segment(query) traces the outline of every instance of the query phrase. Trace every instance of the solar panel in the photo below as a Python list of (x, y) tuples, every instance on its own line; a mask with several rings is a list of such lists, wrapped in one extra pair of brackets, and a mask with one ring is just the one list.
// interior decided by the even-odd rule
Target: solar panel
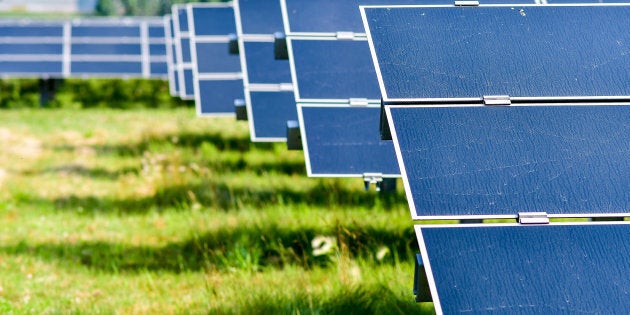
[(415, 226), (418, 239), (436, 313), (440, 314), (467, 313), (475, 314), (491, 312), (504, 313), (550, 314), (563, 313), (620, 314), (630, 309), (630, 278), (626, 276), (630, 262), (630, 226), (625, 221), (614, 224), (560, 223), (534, 226), (503, 224), (460, 226), (455, 225), (427, 226)]
[(240, 25), (242, 34), (262, 34), (269, 35), (284, 29), (281, 9), (279, 1), (251, 0), (239, 0), (234, 4), (237, 4), (239, 12), (236, 19), (240, 19)]
[(615, 224), (573, 223), (549, 223), (551, 218), (622, 218), (628, 215), (630, 181), (625, 176), (630, 170), (626, 152), (630, 149), (628, 121), (630, 117), (629, 88), (630, 79), (628, 49), (623, 45), (629, 38), (630, 22), (619, 14), (627, 14), (630, 6), (542, 6), (509, 6), (447, 7), (366, 7), (362, 10), (379, 79), (385, 112), (398, 159), (412, 217), (419, 220), (440, 219), (471, 220), (517, 218), (519, 224), (415, 226), (423, 258), (416, 268), (415, 290), (419, 300), (424, 300), (421, 287), (424, 273), (437, 314), (462, 312), (477, 313), (492, 311), (511, 313), (615, 313), (628, 308), (628, 281), (616, 279), (627, 272), (629, 257), (623, 247), (630, 231), (624, 221)]
[(380, 114), (380, 106), (367, 106), (353, 107), (346, 105), (332, 105), (299, 104), (298, 109), (299, 120), (308, 175), (316, 177), (366, 177), (370, 174), (378, 174), (384, 177), (400, 177), (397, 163), (392, 142), (380, 140), (378, 128), (370, 128), (378, 125)]
[(0, 21), (0, 74), (4, 77), (10, 76), (25, 77), (63, 77), (63, 70), (64, 30), (65, 25), (65, 21), (52, 21), (48, 22), (7, 20), (8, 21)]
[(391, 105), (386, 108), (412, 214), (415, 219), (444, 218), (453, 219), (470, 217), (481, 218), (515, 218), (518, 212), (547, 212), (550, 217), (616, 216), (627, 211), (630, 198), (624, 191), (630, 188), (630, 182), (625, 175), (630, 172), (630, 163), (625, 152), (630, 151), (630, 129), (627, 122), (630, 118), (630, 107), (613, 105), (564, 104), (555, 106), (544, 104), (525, 106), (459, 106), (453, 105), (401, 106)]
[(179, 96), (179, 71), (178, 73), (175, 39), (175, 31), (173, 23), (173, 19), (172, 14), (164, 16), (164, 36), (166, 40), (166, 49), (167, 67), (168, 75), (169, 91), (172, 96)]
[(301, 38), (288, 38), (290, 60), (294, 77), (295, 95), (297, 102), (321, 102), (348, 103), (349, 99), (356, 98), (368, 99), (373, 103), (380, 103), (380, 97), (376, 73), (370, 58), (368, 42), (361, 38), (355, 38), (351, 40), (338, 40), (333, 37), (305, 37)]
[(169, 84), (169, 91), (171, 96), (179, 96), (179, 73), (177, 68), (176, 51), (176, 47), (174, 39), (174, 28), (172, 15), (165, 15), (164, 18), (165, 43), (166, 48), (167, 64), (167, 72)]
[(154, 31), (150, 37), (150, 29), (163, 27), (161, 19), (152, 18), (140, 19), (109, 19), (92, 18), (73, 20), (71, 24), (70, 37), (69, 58), (70, 62), (69, 71), (72, 76), (109, 77), (126, 77), (165, 78), (164, 65), (166, 61), (166, 55), (162, 48), (152, 52), (151, 48), (157, 46), (164, 47), (165, 43), (164, 37)]
[(177, 90), (181, 99), (190, 100), (194, 99), (193, 66), (190, 50), (190, 40), (189, 25), (186, 5), (182, 4), (177, 4), (172, 6), (173, 35), (173, 39), (175, 51), (176, 69), (175, 74), (177, 77)]
[[(368, 8), (364, 10), (381, 84), (381, 93), (385, 102), (408, 101), (414, 102), (437, 101), (480, 101), (485, 95), (505, 95), (515, 100), (527, 100), (589, 99), (594, 100), (629, 99), (628, 62), (630, 55), (625, 44), (630, 41), (630, 19), (626, 18), (630, 11), (628, 6), (585, 5), (577, 6), (522, 6), (463, 7), (456, 9), (450, 7)], [(400, 52), (417, 52), (407, 53), (401, 58)], [(601, 23), (603, 16), (607, 23)]]
[(49, 21), (7, 20), (0, 22), (0, 71), (4, 77), (127, 77), (162, 78), (166, 75), (165, 67), (166, 59), (164, 47), (165, 43), (161, 21), (152, 18), (122, 19), (100, 18), (90, 18), (67, 21)]
[(215, 3), (211, 4), (195, 4), (187, 6), (190, 33), (191, 37), (191, 53), (194, 89), (198, 115), (204, 116), (234, 115), (234, 99), (243, 99), (243, 84), (239, 56), (230, 52), (229, 45), (229, 34), (236, 34), (236, 28), (234, 10), (231, 4), (225, 3)]
[(235, 9), (240, 59), (243, 75), (245, 90), (245, 105), (250, 128), (250, 136), (253, 141), (286, 141), (286, 120), (297, 120), (295, 102), (293, 98), (289, 60), (274, 58), (274, 33), (283, 30), (282, 17), (279, 1), (272, 2), (265, 0), (240, 0), (235, 3)]

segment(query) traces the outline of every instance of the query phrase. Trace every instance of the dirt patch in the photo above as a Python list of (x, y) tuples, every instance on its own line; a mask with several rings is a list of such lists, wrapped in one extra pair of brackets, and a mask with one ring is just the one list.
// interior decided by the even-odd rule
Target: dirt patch
[(29, 159), (29, 160), (37, 158), (42, 154), (43, 147), (41, 141), (35, 138), (15, 133), (8, 129), (4, 128), (0, 128), (0, 150), (2, 151), (2, 155), (8, 155), (20, 159)]

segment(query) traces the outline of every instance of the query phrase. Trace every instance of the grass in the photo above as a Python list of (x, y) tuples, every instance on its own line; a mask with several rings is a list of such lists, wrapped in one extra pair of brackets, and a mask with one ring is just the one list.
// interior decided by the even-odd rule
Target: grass
[(0, 190), (0, 277), (0, 313), (31, 314), (215, 314), (380, 314), (432, 313), (432, 305), (414, 303), (412, 294), (413, 256), (417, 248), (404, 193), (383, 195), (365, 191), (359, 179), (311, 179), (306, 177), (302, 152), (287, 151), (284, 144), (254, 144), (250, 142), (246, 123), (229, 118), (199, 119), (191, 109), (161, 110), (42, 110), (2, 110), (0, 117)]

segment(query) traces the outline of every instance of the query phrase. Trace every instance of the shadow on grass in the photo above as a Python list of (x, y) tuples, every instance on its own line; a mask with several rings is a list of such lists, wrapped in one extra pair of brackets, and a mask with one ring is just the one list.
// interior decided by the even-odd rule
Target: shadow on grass
[(401, 296), (396, 294), (385, 285), (371, 285), (366, 287), (350, 287), (344, 288), (331, 296), (314, 297), (301, 293), (289, 299), (276, 296), (259, 295), (251, 299), (243, 299), (237, 310), (233, 305), (228, 308), (212, 310), (213, 313), (222, 314), (336, 314), (344, 315), (361, 314), (435, 314), (432, 303), (415, 303), (411, 294)]
[[(156, 210), (161, 210), (173, 208), (182, 209), (189, 208), (193, 203), (197, 203), (204, 207), (227, 211), (240, 209), (244, 206), (259, 208), (281, 205), (296, 205), (300, 204), (333, 208), (341, 208), (351, 206), (360, 206), (369, 208), (380, 207), (387, 209), (406, 207), (407, 203), (404, 193), (399, 190), (392, 193), (379, 193), (372, 191), (351, 190), (340, 185), (338, 181), (329, 181), (319, 180), (317, 185), (304, 189), (299, 189), (292, 187), (262, 187), (258, 186), (232, 187), (224, 183), (217, 183), (207, 182), (199, 184), (172, 186), (160, 189), (155, 195), (147, 197), (122, 199), (97, 197), (93, 196), (83, 197), (71, 196), (54, 199), (54, 207), (60, 210), (73, 210), (81, 209), (84, 214), (100, 213), (141, 214)], [(34, 199), (20, 201), (40, 204), (46, 201)]]
[(27, 170), (22, 172), (22, 175), (28, 176), (32, 176), (46, 174), (69, 175), (74, 175), (91, 178), (98, 178), (114, 180), (118, 179), (121, 176), (132, 173), (136, 174), (140, 171), (139, 167), (129, 167), (117, 169), (116, 171), (112, 171), (102, 168), (90, 168), (77, 164), (67, 164), (40, 170)]
[[(219, 151), (231, 151), (244, 152), (254, 148), (258, 150), (265, 151), (274, 150), (274, 143), (252, 143), (247, 135), (239, 136), (221, 134), (218, 130), (217, 132), (205, 133), (183, 132), (172, 134), (146, 136), (141, 141), (134, 143), (103, 145), (98, 145), (90, 146), (99, 154), (105, 155), (128, 156), (141, 156), (153, 145), (163, 143), (167, 143), (179, 148), (197, 148), (206, 143), (210, 143), (216, 147)], [(77, 146), (69, 145), (58, 145), (51, 148), (60, 151), (73, 151), (77, 149)]]
[[(58, 263), (69, 268), (74, 268), (78, 265), (91, 269), (106, 272), (166, 271), (176, 273), (203, 270), (222, 270), (235, 269), (257, 271), (263, 268), (281, 268), (287, 264), (298, 265), (308, 269), (315, 265), (322, 266), (330, 265), (337, 256), (333, 251), (327, 256), (312, 256), (311, 240), (318, 235), (333, 235), (338, 241), (338, 248), (342, 248), (353, 257), (361, 257), (379, 263), (393, 263), (398, 260), (412, 260), (418, 247), (412, 227), (398, 230), (377, 229), (368, 227), (335, 225), (328, 230), (300, 229), (274, 225), (263, 226), (223, 228), (211, 233), (195, 236), (181, 242), (173, 242), (161, 247), (144, 245), (136, 246), (118, 243), (100, 242), (72, 242), (33, 244), (23, 241), (15, 245), (0, 247), (0, 252), (13, 255), (30, 255), (44, 260)], [(376, 252), (384, 246), (388, 247), (391, 253), (380, 261), (375, 258)]]

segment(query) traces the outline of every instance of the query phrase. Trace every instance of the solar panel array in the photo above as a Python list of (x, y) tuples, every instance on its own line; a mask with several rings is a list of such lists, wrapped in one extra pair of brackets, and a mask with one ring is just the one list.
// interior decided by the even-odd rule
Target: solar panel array
[[(472, 2), (431, 1), (432, 5), (418, 5), (419, 0), (242, 0), (232, 3), (173, 5), (172, 14), (160, 19), (80, 19), (69, 21), (0, 21), (0, 75), (10, 77), (123, 77), (168, 78), (171, 95), (195, 100), (199, 116), (233, 115), (237, 109), (245, 107), (252, 141), (289, 141), (299, 129), (299, 144), (304, 150), (308, 177), (362, 177), (367, 184), (402, 177), (413, 220), (459, 220), (463, 222), (509, 219), (518, 223), (483, 224), (417, 225), (415, 229), (420, 251), (414, 283), (417, 301), (433, 301), (437, 313), (480, 312), (488, 311), (538, 313), (563, 312), (622, 313), (630, 308), (630, 281), (624, 276), (630, 264), (629, 227), (627, 222), (550, 222), (557, 218), (619, 219), (628, 216), (630, 121), (630, 4), (538, 5), (522, 1), (483, 1), (487, 6)], [(538, 4), (556, 1), (536, 0)]]
[(247, 119), (250, 127), (250, 134), (252, 141), (286, 141), (286, 121), (297, 119), (296, 107), (293, 95), (293, 87), (291, 81), (290, 68), (288, 60), (274, 58), (274, 34), (283, 31), (283, 24), (280, 5), (279, 1), (257, 0), (242, 0), (235, 2), (235, 9), (239, 52), (243, 73), (245, 98), (243, 102), (245, 106)]
[(194, 88), (193, 67), (191, 51), (190, 37), (188, 17), (188, 13), (185, 5), (173, 5), (172, 10), (173, 36), (175, 64), (176, 71), (175, 71), (177, 83), (177, 91), (180, 98), (186, 100), (194, 100)]
[(287, 47), (291, 68), (295, 100), (298, 106), (299, 128), (309, 177), (363, 177), (366, 183), (400, 176), (392, 144), (381, 140), (372, 124), (379, 119), (380, 96), (374, 68), (371, 62), (368, 45), (359, 14), (359, 1), (338, 1), (330, 0), (320, 1), (282, 0), (282, 5)]
[(630, 65), (628, 5), (568, 5), (550, 6), (523, 5), (485, 6), (451, 6), (363, 7), (362, 11), (379, 80), (388, 127), (383, 135), (393, 138), (412, 217), (417, 220), (454, 219), (517, 219), (519, 224), (419, 225), (415, 227), (422, 257), (417, 262), (415, 286), (418, 301), (433, 300), (437, 314), (488, 311), (539, 313), (563, 312), (616, 313), (628, 309), (628, 283), (623, 279), (630, 260), (624, 239), (630, 234), (628, 223), (549, 222), (554, 218), (623, 218), (629, 215), (626, 191), (630, 185), (626, 175), (630, 170), (626, 152), (630, 149), (628, 121), (630, 117)]
[(194, 90), (195, 101), (197, 105), (197, 113), (202, 116), (234, 115), (234, 100), (243, 98), (243, 83), (238, 53), (230, 49), (231, 35), (236, 34), (236, 25), (233, 6), (227, 2), (220, 4), (191, 4), (187, 6), (189, 28)]
[(112, 77), (167, 78), (167, 63), (165, 45), (165, 36), (162, 20), (158, 18), (128, 18), (122, 19), (100, 18), (85, 18), (66, 21), (0, 20), (0, 72), (2, 77), (30, 77), (53, 78), (86, 77)]

